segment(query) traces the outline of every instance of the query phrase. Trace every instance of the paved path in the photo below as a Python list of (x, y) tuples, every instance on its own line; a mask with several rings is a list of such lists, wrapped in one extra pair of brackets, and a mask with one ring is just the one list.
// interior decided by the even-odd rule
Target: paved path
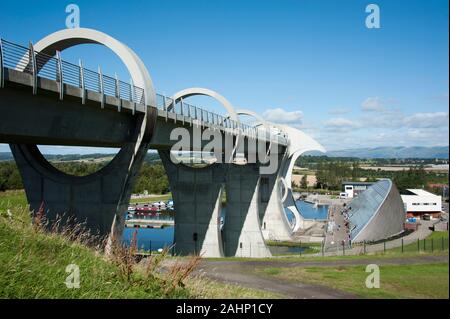
[(324, 286), (305, 284), (298, 282), (282, 280), (277, 278), (265, 277), (252, 274), (254, 267), (236, 262), (230, 262), (230, 264), (217, 264), (214, 262), (203, 262), (197, 271), (197, 273), (217, 281), (225, 283), (237, 284), (241, 286), (267, 291), (278, 294), (291, 299), (340, 299), (357, 298), (354, 295)]
[(289, 281), (261, 275), (256, 275), (254, 272), (255, 268), (277, 267), (281, 268), (300, 267), (350, 266), (365, 265), (375, 263), (379, 265), (394, 264), (418, 264), (441, 263), (448, 262), (448, 256), (419, 256), (417, 257), (398, 258), (362, 259), (351, 259), (331, 261), (311, 260), (292, 262), (277, 260), (264, 261), (252, 260), (239, 261), (233, 260), (203, 260), (196, 272), (196, 273), (221, 282), (237, 284), (247, 287), (273, 292), (289, 298), (303, 299), (304, 298), (312, 299), (316, 298), (331, 299), (357, 298), (357, 296), (325, 286), (306, 284), (295, 281)]
[[(415, 231), (408, 235), (397, 239), (388, 241), (385, 244), (383, 243), (368, 245), (366, 245), (366, 253), (370, 253), (383, 251), (386, 246), (386, 249), (390, 249), (394, 248), (401, 247), (403, 238), (403, 244), (406, 245), (416, 243), (418, 239), (422, 240), (431, 234), (433, 232), (428, 228), (433, 225), (437, 221), (427, 221), (421, 220), (417, 231)], [(331, 244), (330, 246), (331, 238), (328, 233), (326, 239), (329, 244), (327, 250), (324, 254), (324, 256), (340, 256), (344, 254), (341, 244), (338, 248), (336, 241), (333, 248)], [(357, 246), (355, 245), (351, 248), (345, 247), (345, 255), (359, 255), (364, 254), (364, 246), (361, 244)], [(322, 253), (312, 254), (311, 256), (320, 256)], [(338, 213), (339, 217), (341, 215)]]

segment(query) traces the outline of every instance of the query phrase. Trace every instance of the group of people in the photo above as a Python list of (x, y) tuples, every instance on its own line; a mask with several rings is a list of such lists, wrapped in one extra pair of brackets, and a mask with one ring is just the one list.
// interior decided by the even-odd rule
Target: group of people
[[(341, 209), (340, 213), (344, 218), (344, 223), (346, 238), (342, 240), (342, 245), (345, 245), (346, 239), (347, 239), (349, 246), (351, 246), (351, 236), (350, 223), (349, 218), (350, 218), (349, 214), (349, 210), (351, 210), (351, 207), (346, 207), (344, 203), (344, 207), (345, 208)], [(339, 228), (340, 230), (340, 226), (339, 224)]]

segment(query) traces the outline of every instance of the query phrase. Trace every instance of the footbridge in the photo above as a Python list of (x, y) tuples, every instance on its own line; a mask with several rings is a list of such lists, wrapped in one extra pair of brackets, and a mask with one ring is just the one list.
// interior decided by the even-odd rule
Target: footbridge
[[(138, 172), (149, 149), (157, 149), (169, 179), (175, 207), (175, 249), (178, 254), (201, 254), (212, 257), (231, 256), (262, 257), (271, 256), (264, 242), (268, 239), (282, 240), (289, 239), (296, 227), (300, 227), (301, 216), (295, 208), (296, 222), (294, 228), (287, 220), (285, 208), (293, 203), (290, 176), (296, 158), (306, 150), (323, 150), (322, 146), (297, 129), (266, 122), (255, 113), (247, 110), (236, 110), (231, 102), (217, 92), (204, 88), (189, 88), (168, 96), (156, 93), (149, 72), (137, 54), (124, 44), (97, 30), (79, 28), (58, 31), (33, 44), (25, 46), (0, 39), (0, 142), (9, 144), (23, 180), (27, 198), (32, 212), (36, 212), (43, 204), (50, 224), (62, 216), (62, 224), (75, 220), (84, 223), (93, 234), (121, 236), (124, 225), (124, 216)], [(37, 145), (52, 145), (114, 147), (121, 149), (109, 164), (91, 175), (79, 177), (66, 174), (53, 167), (40, 152)], [(82, 62), (72, 63), (61, 59), (60, 51), (87, 42), (105, 46), (115, 53), (126, 66), (131, 76), (130, 84), (102, 73), (100, 68), (95, 71), (85, 68)], [(207, 151), (214, 153), (216, 162), (198, 168), (178, 161), (174, 150)], [(218, 114), (184, 101), (194, 95), (205, 95), (217, 100), (224, 108), (224, 114)], [(220, 227), (221, 196), (226, 193), (227, 209), (224, 228)], [(244, 124), (239, 117), (243, 115), (253, 116), (259, 122), (255, 125)]]

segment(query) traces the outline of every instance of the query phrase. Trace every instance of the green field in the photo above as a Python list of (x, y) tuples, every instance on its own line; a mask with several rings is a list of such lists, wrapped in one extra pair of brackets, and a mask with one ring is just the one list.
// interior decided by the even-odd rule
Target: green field
[(352, 293), (363, 298), (449, 298), (449, 268), (448, 263), (430, 264), (386, 265), (380, 266), (380, 288), (367, 288), (365, 284), (366, 279), (369, 274), (365, 270), (365, 266), (309, 267), (278, 268), (272, 267), (259, 269), (255, 271), (261, 275), (269, 276), (285, 280), (294, 280), (299, 282), (329, 286), (334, 288)]
[(134, 204), (139, 203), (148, 203), (160, 201), (167, 201), (170, 199), (172, 199), (172, 197), (171, 193), (166, 193), (168, 194), (158, 195), (150, 195), (144, 198), (140, 198), (132, 199), (131, 198), (130, 203)]

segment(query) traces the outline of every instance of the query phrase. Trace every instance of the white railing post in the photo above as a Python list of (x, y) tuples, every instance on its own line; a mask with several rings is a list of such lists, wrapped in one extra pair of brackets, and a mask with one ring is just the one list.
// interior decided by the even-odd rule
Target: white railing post
[(82, 100), (82, 104), (84, 105), (86, 101), (86, 93), (84, 75), (84, 70), (82, 61), (80, 58), (79, 63), (79, 67), (80, 71), (79, 76), (80, 77), (79, 82), (81, 90), (82, 95), (81, 96)]
[(132, 79), (130, 79), (129, 93), (130, 97), (130, 102), (133, 102), (133, 88)]
[(104, 92), (103, 81), (103, 77), (102, 72), (100, 66), (98, 66), (98, 69), (99, 85), (101, 97), (101, 107), (103, 110), (104, 106)]
[(134, 84), (133, 79), (130, 79), (130, 97), (133, 104), (133, 108), (132, 113), (134, 115), (136, 111), (136, 102)]
[(62, 100), (63, 100), (64, 92), (63, 73), (61, 56), (60, 51), (56, 51), (57, 67), (58, 73), (59, 91), (59, 99)]
[(181, 113), (180, 111), (182, 118), (182, 123), (184, 126), (184, 109), (183, 111), (184, 105), (183, 98), (181, 98), (180, 101)]
[(3, 47), (2, 40), (0, 37), (0, 88), (3, 88), (4, 86), (4, 64), (3, 51)]
[(115, 97), (118, 98), (118, 112), (121, 112), (122, 105), (121, 104), (120, 88), (120, 84), (119, 79), (117, 73), (115, 75)]
[(33, 85), (33, 94), (36, 95), (37, 93), (37, 71), (36, 58), (34, 50), (34, 47), (31, 41), (29, 43), (29, 61), (31, 64), (32, 79)]
[(163, 101), (162, 110), (165, 111), (166, 111), (166, 97), (164, 94), (160, 96), (162, 96), (162, 103)]
[(163, 111), (165, 111), (165, 120), (167, 123), (168, 119), (168, 115), (167, 104), (167, 99), (165, 95), (165, 94), (162, 95), (163, 103)]
[(180, 115), (183, 115), (183, 98), (180, 98)]

